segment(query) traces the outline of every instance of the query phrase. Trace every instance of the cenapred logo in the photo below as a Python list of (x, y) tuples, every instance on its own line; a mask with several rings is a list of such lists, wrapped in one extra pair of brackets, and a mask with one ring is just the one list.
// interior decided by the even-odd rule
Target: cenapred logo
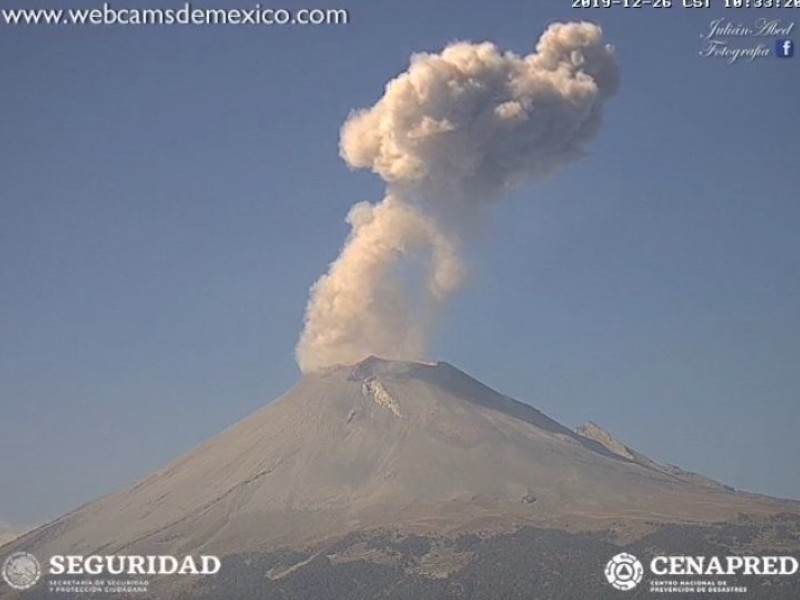
[[(748, 576), (787, 576), (796, 575), (800, 570), (800, 561), (792, 556), (754, 556), (750, 555), (704, 556), (656, 555), (649, 562), (649, 588), (651, 592), (678, 593), (738, 593), (747, 592), (747, 587), (744, 582), (733, 579), (741, 575)], [(644, 564), (634, 555), (627, 553), (620, 553), (613, 557), (606, 565), (604, 573), (609, 584), (618, 590), (627, 591), (634, 589), (643, 579), (645, 572)]]
[(41, 575), (41, 568), (39, 563), (35, 556), (26, 552), (17, 552), (7, 557), (3, 564), (2, 571), (2, 577), (9, 586), (17, 590), (25, 590), (34, 586), (38, 581)]
[(605, 570), (605, 576), (609, 583), (616, 589), (626, 591), (633, 589), (641, 582), (644, 574), (644, 568), (642, 564), (634, 555), (627, 553), (620, 553), (613, 557), (607, 564)]

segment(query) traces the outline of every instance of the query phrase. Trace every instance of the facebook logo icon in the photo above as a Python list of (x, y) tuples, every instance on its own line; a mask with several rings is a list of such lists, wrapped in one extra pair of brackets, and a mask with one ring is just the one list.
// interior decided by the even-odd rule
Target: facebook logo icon
[(794, 53), (794, 44), (792, 40), (786, 39), (777, 39), (775, 47), (776, 56), (780, 58), (788, 58), (793, 57)]

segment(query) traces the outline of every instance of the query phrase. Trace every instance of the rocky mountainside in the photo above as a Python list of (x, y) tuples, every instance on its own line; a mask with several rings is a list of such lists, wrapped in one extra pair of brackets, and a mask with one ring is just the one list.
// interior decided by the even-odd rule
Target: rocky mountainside
[(675, 465), (658, 463), (645, 455), (634, 450), (617, 440), (610, 432), (593, 422), (589, 421), (575, 429), (577, 433), (589, 439), (596, 441), (615, 454), (621, 457), (632, 461), (654, 470), (670, 475), (687, 482), (732, 491), (736, 491), (732, 487), (697, 473), (686, 471)]
[[(55, 554), (166, 554), (211, 553), (228, 558), (225, 574), (257, 565), (257, 582), (276, 581), (281, 586), (310, 570), (321, 576), (338, 565), (346, 571), (364, 563), (388, 565), (393, 576), (451, 578), (473, 565), (474, 550), (458, 550), (455, 540), (510, 540), (521, 531), (562, 531), (565, 536), (596, 535), (601, 544), (634, 543), (668, 525), (707, 527), (723, 522), (769, 523), (780, 515), (800, 515), (800, 503), (737, 492), (718, 483), (654, 462), (623, 445), (595, 425), (573, 432), (530, 406), (499, 394), (446, 363), (428, 364), (385, 361), (372, 357), (354, 366), (343, 366), (305, 377), (287, 394), (130, 489), (104, 497), (18, 539), (3, 551), (27, 550), (42, 558)], [(408, 540), (421, 539), (424, 561), (413, 554), (420, 548), (403, 546)], [(178, 594), (177, 589), (159, 591), (159, 598)], [(263, 589), (252, 597), (269, 597)], [(196, 589), (189, 597), (203, 597)]]

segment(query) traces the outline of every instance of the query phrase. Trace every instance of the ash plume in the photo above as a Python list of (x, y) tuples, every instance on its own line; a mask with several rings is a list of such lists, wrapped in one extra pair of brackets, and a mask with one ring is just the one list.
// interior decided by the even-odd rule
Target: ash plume
[(532, 55), (522, 56), (502, 51), (491, 43), (453, 43), (438, 54), (423, 53), (412, 56), (409, 69), (388, 83), (382, 98), (371, 108), (353, 112), (341, 129), (340, 154), (350, 167), (370, 169), (386, 182), (386, 198), (374, 205), (364, 202), (354, 205), (346, 218), (352, 229), (340, 255), (312, 288), (296, 356), (304, 373), (339, 364), (352, 364), (371, 354), (393, 359), (421, 360), (441, 305), (461, 285), (467, 271), (460, 254), (485, 206), (500, 197), (505, 189), (517, 186), (582, 157), (584, 147), (599, 131), (604, 101), (616, 92), (620, 76), (613, 50), (603, 42), (602, 30), (592, 23), (554, 23), (543, 33)]

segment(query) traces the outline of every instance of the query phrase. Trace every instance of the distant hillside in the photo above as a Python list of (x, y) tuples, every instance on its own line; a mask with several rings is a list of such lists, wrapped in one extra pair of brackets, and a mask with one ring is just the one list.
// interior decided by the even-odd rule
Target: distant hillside
[(1, 546), (11, 541), (17, 537), (19, 533), (16, 529), (4, 522), (0, 520), (0, 546)]

